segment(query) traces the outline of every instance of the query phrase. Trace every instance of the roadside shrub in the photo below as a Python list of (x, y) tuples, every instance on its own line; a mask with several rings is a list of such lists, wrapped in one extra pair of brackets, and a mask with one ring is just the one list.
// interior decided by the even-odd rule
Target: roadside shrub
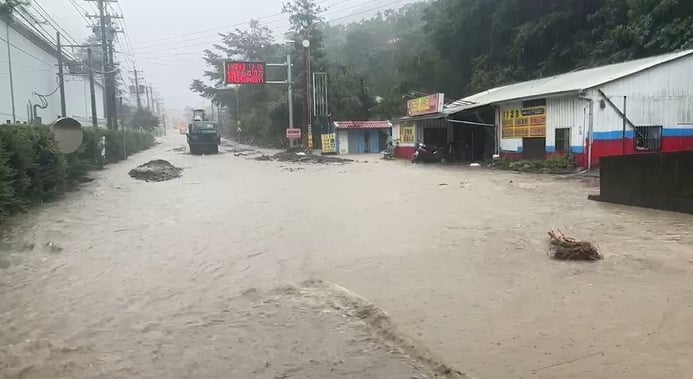
[(7, 154), (0, 143), (0, 224), (5, 219), (11, 215), (11, 212), (15, 205), (14, 189), (12, 185), (13, 172), (8, 163)]
[[(117, 162), (123, 158), (122, 143), (123, 133), (110, 130), (85, 128), (82, 145), (78, 151), (70, 154), (64, 154), (59, 151), (54, 137), (48, 127), (31, 125), (0, 125), (0, 223), (10, 215), (23, 211), (32, 204), (53, 200), (92, 170), (101, 168), (107, 163)], [(125, 137), (129, 155), (154, 146), (154, 138), (151, 134), (139, 132), (126, 132)], [(101, 137), (106, 136), (106, 158), (102, 156)]]
[(573, 155), (567, 155), (559, 157), (542, 160), (521, 160), (517, 161), (506, 159), (500, 159), (493, 162), (491, 166), (496, 169), (535, 173), (560, 173), (572, 170), (576, 167)]

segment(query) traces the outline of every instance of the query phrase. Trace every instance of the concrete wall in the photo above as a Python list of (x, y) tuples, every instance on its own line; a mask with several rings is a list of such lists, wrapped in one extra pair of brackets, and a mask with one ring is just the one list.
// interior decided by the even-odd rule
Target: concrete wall
[(589, 196), (594, 200), (683, 212), (693, 213), (693, 173), (690, 169), (693, 165), (693, 151), (685, 152), (635, 154), (605, 157), (601, 158), (600, 177), (600, 196)]
[[(38, 115), (47, 123), (54, 121), (60, 113), (60, 93), (56, 90), (58, 86), (57, 75), (57, 58), (54, 52), (48, 51), (10, 26), (9, 31), (10, 50), (12, 61), (13, 84), (15, 103), (15, 112), (17, 121), (22, 122), (30, 120), (27, 107), (29, 101), (35, 104), (40, 103), (39, 98), (32, 93), (47, 95), (48, 107), (44, 109), (38, 109)], [(67, 115), (87, 118), (91, 117), (88, 77), (66, 75), (65, 91)], [(0, 19), (0, 122), (12, 119), (11, 93), (10, 88), (8, 54), (8, 33), (7, 24)], [(103, 119), (103, 89), (99, 82), (96, 87), (98, 117)]]

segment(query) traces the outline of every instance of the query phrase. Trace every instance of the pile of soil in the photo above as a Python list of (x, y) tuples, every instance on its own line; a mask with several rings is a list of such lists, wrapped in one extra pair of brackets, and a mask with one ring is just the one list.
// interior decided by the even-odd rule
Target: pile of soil
[(281, 152), (271, 156), (263, 155), (254, 159), (264, 161), (272, 160), (282, 162), (303, 163), (312, 163), (316, 164), (327, 163), (346, 163), (353, 162), (353, 160), (331, 156), (326, 156), (307, 153), (301, 151), (297, 151), (296, 148)]
[(165, 160), (157, 159), (148, 162), (129, 171), (129, 176), (139, 180), (158, 182), (171, 180), (180, 177), (183, 169), (174, 166), (169, 162)]
[(552, 230), (548, 232), (550, 239), (550, 251), (552, 259), (561, 260), (584, 261), (595, 261), (603, 259), (603, 257), (592, 243), (587, 241), (580, 241), (574, 238), (566, 236), (559, 230)]

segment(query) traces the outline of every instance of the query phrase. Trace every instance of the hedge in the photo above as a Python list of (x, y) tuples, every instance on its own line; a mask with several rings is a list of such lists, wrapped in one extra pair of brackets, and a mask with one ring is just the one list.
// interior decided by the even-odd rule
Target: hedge
[[(124, 133), (102, 129), (85, 129), (82, 146), (76, 153), (64, 154), (58, 151), (54, 138), (48, 127), (28, 125), (0, 125), (0, 223), (12, 215), (27, 209), (30, 205), (52, 200), (70, 188), (82, 178), (88, 171), (101, 168), (107, 163), (117, 162), (123, 158), (122, 143)], [(151, 134), (127, 131), (125, 135), (128, 155), (138, 152), (153, 146), (154, 138)], [(106, 136), (106, 155), (102, 158), (100, 144), (101, 136)]]

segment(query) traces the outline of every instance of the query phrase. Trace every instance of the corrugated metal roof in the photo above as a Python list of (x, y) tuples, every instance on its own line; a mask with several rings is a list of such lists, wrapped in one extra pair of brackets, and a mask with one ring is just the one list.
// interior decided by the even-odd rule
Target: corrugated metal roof
[(495, 88), (456, 101), (444, 107), (444, 114), (453, 114), (468, 109), (494, 104), (517, 100), (563, 94), (575, 93), (602, 85), (609, 82), (623, 78), (662, 64), (693, 54), (693, 49), (672, 53), (584, 70), (575, 71), (559, 75)]
[(335, 121), (334, 124), (337, 129), (384, 129), (393, 127), (389, 121)]

